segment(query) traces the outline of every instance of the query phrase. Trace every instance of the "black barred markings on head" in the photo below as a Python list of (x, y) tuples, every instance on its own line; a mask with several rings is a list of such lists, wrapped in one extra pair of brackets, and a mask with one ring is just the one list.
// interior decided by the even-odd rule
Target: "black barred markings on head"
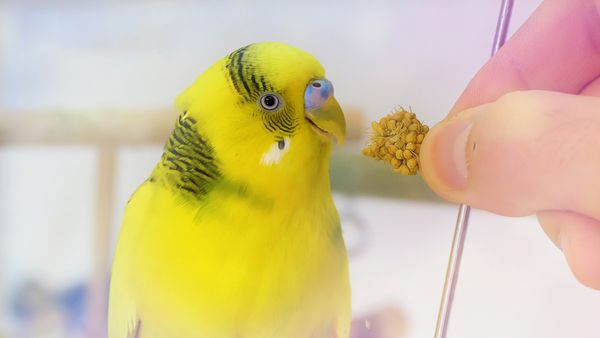
[[(257, 68), (253, 62), (252, 53), (253, 44), (241, 48), (231, 53), (227, 58), (225, 65), (228, 72), (231, 83), (237, 93), (241, 96), (243, 104), (256, 104), (263, 93), (274, 93), (284, 98), (285, 94), (282, 90), (276, 90), (268, 80), (262, 70)], [(289, 137), (293, 136), (299, 126), (299, 122), (294, 109), (291, 105), (285, 104), (284, 100), (282, 109), (274, 112), (268, 112), (263, 110), (258, 107), (251, 111), (260, 111), (260, 116), (262, 120), (264, 128), (269, 132), (275, 134)]]

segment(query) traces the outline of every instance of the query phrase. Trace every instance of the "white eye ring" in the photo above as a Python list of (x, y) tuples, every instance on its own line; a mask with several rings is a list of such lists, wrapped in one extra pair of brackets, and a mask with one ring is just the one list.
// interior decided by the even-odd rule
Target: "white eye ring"
[(279, 110), (280, 107), (282, 103), (282, 100), (277, 94), (273, 93), (265, 93), (260, 97), (259, 102), (260, 106), (265, 110), (269, 112), (273, 112)]

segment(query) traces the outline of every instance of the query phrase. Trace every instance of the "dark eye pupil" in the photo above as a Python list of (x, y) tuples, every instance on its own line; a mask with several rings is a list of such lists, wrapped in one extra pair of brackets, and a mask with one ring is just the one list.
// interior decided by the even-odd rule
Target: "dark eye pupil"
[(264, 103), (266, 107), (274, 107), (277, 103), (277, 101), (275, 97), (271, 95), (268, 95), (264, 97)]
[(270, 112), (274, 112), (279, 110), (283, 104), (282, 98), (280, 98), (277, 94), (271, 93), (266, 93), (262, 95), (257, 103), (261, 106), (262, 109), (267, 111)]

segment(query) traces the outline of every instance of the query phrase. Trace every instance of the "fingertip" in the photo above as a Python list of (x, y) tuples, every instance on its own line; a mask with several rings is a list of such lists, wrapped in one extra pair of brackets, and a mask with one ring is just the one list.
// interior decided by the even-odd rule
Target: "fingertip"
[(439, 123), (432, 128), (425, 138), (422, 145), (420, 159), (423, 177), (432, 190), (442, 197), (454, 202), (463, 202), (468, 189), (469, 171), (469, 153), (473, 151), (471, 140), (472, 132), (477, 122), (490, 108), (491, 104), (487, 104), (465, 110), (454, 116), (449, 117)]
[(560, 240), (559, 244), (573, 273), (579, 282), (584, 285), (594, 289), (600, 290), (600, 222), (596, 220), (579, 215), (577, 215), (575, 221), (565, 224), (562, 228), (559, 236)]
[(526, 100), (529, 96), (517, 93), (512, 93), (495, 102), (482, 105), (468, 109), (446, 119), (434, 127), (426, 137), (421, 148), (421, 160), (423, 177), (432, 190), (443, 198), (453, 202), (460, 202), (501, 214), (514, 216), (528, 214), (535, 210), (530, 207), (535, 201), (522, 197), (531, 193), (531, 177), (539, 177), (535, 165), (523, 166), (530, 159), (528, 150), (531, 142), (532, 128), (536, 129), (535, 116), (520, 114), (506, 114), (524, 104), (518, 103)]
[(466, 153), (465, 149), (472, 125), (470, 121), (457, 120), (447, 121), (439, 124), (433, 128), (425, 139), (421, 149), (421, 160), (423, 164), (423, 177), (433, 190), (445, 196), (449, 195), (453, 192), (457, 192), (463, 190), (466, 184), (467, 176), (467, 172)]
[(571, 271), (577, 280), (582, 284), (591, 288), (600, 290), (600, 221), (574, 212), (561, 210), (546, 210), (537, 212), (538, 220), (543, 230), (548, 236), (563, 253)]

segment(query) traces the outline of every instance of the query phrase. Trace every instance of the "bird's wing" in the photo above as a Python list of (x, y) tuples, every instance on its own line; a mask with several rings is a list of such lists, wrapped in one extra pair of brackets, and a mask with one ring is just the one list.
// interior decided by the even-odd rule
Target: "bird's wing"
[(111, 277), (111, 288), (110, 288), (108, 338), (141, 338), (140, 332), (141, 328), (141, 322), (137, 312), (135, 302), (131, 292), (129, 292), (129, 285), (126, 271), (121, 268), (120, 260), (116, 260), (113, 269), (113, 273)]
[(137, 310), (132, 281), (131, 273), (135, 273), (132, 268), (132, 257), (134, 248), (130, 242), (130, 238), (138, 229), (137, 224), (131, 224), (144, 220), (137, 217), (132, 217), (133, 214), (138, 214), (143, 203), (136, 201), (140, 191), (148, 188), (144, 182), (138, 189), (129, 200), (127, 205), (119, 239), (114, 257), (110, 285), (108, 320), (108, 338), (142, 338), (141, 331), (141, 319)]
[(141, 338), (141, 320), (138, 319), (133, 330), (130, 331), (128, 335), (128, 338)]
[(127, 291), (127, 284), (122, 275), (113, 273), (113, 277), (111, 281), (111, 286), (109, 308), (109, 317), (108, 338), (141, 338), (141, 321), (136, 310), (135, 304), (130, 292)]

